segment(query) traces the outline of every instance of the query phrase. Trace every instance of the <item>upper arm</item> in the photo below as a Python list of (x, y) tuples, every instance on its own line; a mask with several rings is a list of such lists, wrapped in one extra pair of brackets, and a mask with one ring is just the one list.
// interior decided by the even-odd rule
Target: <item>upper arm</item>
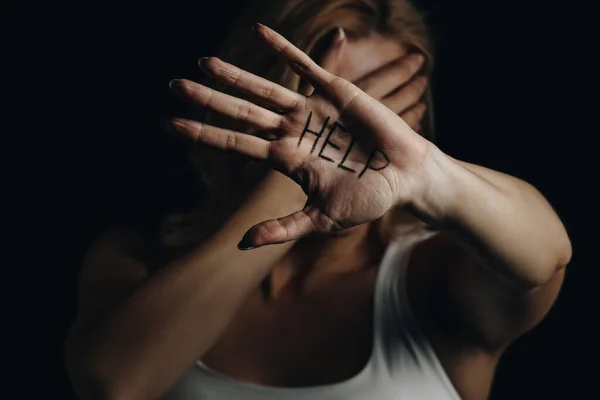
[(148, 276), (147, 267), (140, 261), (141, 239), (132, 231), (121, 228), (114, 228), (99, 236), (86, 251), (80, 269), (77, 286), (77, 310), (75, 319), (66, 337), (65, 350), (65, 365), (76, 393), (84, 398), (83, 393), (90, 393), (91, 387), (86, 375), (82, 370), (80, 363), (85, 356), (83, 334), (99, 318), (114, 305), (130, 295)]
[(143, 281), (147, 278), (148, 274), (147, 268), (138, 255), (141, 247), (141, 240), (134, 232), (123, 228), (113, 228), (97, 238), (88, 249), (84, 257), (78, 278), (77, 297), (77, 312), (74, 324), (77, 328), (86, 326), (93, 321), (114, 304), (129, 295)]
[[(491, 348), (500, 349), (505, 347), (516, 338), (536, 326), (548, 313), (558, 296), (565, 276), (564, 264), (558, 265), (553, 275), (542, 284), (527, 290), (514, 288), (508, 285), (505, 279), (484, 266), (467, 250), (443, 231), (439, 238), (439, 247), (446, 249), (447, 256), (440, 262), (440, 274), (444, 275), (438, 288), (443, 294), (443, 303), (448, 315), (453, 315), (456, 321), (452, 329), (460, 331), (454, 333), (471, 336), (471, 340), (477, 341)], [(514, 182), (530, 185), (521, 179), (481, 166), (454, 159), (453, 160), (484, 180), (504, 191), (514, 190)], [(567, 249), (559, 254), (564, 255), (558, 262), (566, 264), (571, 258), (570, 244)], [(542, 195), (537, 191), (532, 191), (537, 197)], [(550, 207), (548, 203), (544, 201), (541, 206)], [(499, 173), (504, 179), (498, 179)]]
[(564, 279), (565, 268), (558, 269), (554, 275), (544, 284), (529, 290), (517, 290), (507, 285), (505, 281), (483, 266), (466, 250), (442, 233), (438, 239), (441, 246), (446, 247), (445, 257), (438, 270), (442, 278), (437, 280), (436, 294), (439, 320), (438, 324), (444, 332), (468, 346), (478, 346), (494, 352), (503, 349), (514, 340), (537, 325), (546, 315), (557, 298)]

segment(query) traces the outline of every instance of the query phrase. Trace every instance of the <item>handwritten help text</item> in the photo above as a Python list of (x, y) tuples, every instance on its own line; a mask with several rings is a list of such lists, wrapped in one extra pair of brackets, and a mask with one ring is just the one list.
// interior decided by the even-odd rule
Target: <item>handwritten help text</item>
[[(382, 150), (374, 147), (367, 159), (365, 166), (358, 174), (359, 180), (363, 175), (368, 169), (376, 171), (383, 169), (389, 165), (390, 161), (386, 154)], [(316, 131), (309, 129), (312, 116), (312, 110), (308, 116), (305, 126), (299, 138), (298, 145), (299, 148), (307, 133), (315, 136), (315, 138), (310, 153), (311, 154), (316, 150), (317, 145), (324, 133), (331, 117), (325, 119), (320, 130)], [(331, 141), (331, 137), (337, 129), (345, 133), (348, 133), (347, 129), (337, 122), (334, 122), (324, 140), (317, 156), (330, 162), (335, 163), (336, 161), (322, 154), (328, 145), (338, 150), (342, 149), (338, 145)], [(355, 137), (351, 135), (351, 139), (342, 159), (336, 166), (351, 173), (358, 172), (344, 164), (355, 143)], [(376, 167), (372, 164), (375, 160), (378, 154), (386, 160), (383, 166)]]

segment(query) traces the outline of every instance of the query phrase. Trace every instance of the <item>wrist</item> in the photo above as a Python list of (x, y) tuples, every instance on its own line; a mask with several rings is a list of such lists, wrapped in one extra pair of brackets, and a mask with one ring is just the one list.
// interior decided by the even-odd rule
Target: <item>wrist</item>
[(460, 178), (461, 168), (452, 158), (446, 154), (433, 144), (430, 144), (430, 149), (428, 154), (415, 177), (415, 188), (408, 200), (404, 202), (407, 210), (417, 217), (430, 225), (439, 227), (444, 224), (451, 216), (453, 208), (457, 201), (459, 193), (457, 182)]

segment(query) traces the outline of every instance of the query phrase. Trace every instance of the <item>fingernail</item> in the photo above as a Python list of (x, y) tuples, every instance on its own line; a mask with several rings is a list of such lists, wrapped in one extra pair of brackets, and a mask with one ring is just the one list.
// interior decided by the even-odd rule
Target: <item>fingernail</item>
[(256, 22), (253, 27), (253, 30), (256, 31), (261, 27), (264, 25), (260, 24), (262, 23)]
[(242, 239), (238, 244), (237, 246), (239, 250), (250, 250), (256, 248), (253, 246), (251, 246)]
[(169, 82), (169, 88), (171, 88), (171, 89), (176, 85), (179, 83), (179, 79), (174, 79)]
[(419, 66), (423, 65), (425, 58), (422, 54), (418, 53), (414, 56), (416, 57), (416, 61)]
[(160, 124), (163, 130), (170, 134), (172, 134), (176, 135), (177, 133), (173, 125), (173, 120), (165, 118), (163, 118), (160, 120)]
[(339, 27), (338, 27), (335, 34), (334, 41), (335, 44), (339, 44), (343, 42), (346, 36), (344, 31), (343, 28)]
[(208, 58), (209, 57), (203, 57), (199, 59), (198, 64), (202, 69), (203, 67), (203, 65)]

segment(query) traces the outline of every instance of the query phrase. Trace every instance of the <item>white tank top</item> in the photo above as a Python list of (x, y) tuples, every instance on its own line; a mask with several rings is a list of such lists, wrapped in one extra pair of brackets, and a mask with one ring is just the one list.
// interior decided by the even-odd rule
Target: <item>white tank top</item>
[(211, 369), (199, 361), (168, 392), (162, 400), (335, 400), (461, 400), (459, 396), (440, 363), (431, 345), (418, 326), (409, 307), (405, 286), (406, 269), (411, 251), (417, 243), (435, 235), (437, 231), (418, 231), (407, 236), (400, 237), (389, 244), (382, 259), (377, 275), (374, 291), (374, 324), (373, 349), (370, 359), (363, 369), (354, 377), (338, 383), (304, 387), (278, 387), (261, 385), (233, 379)]

